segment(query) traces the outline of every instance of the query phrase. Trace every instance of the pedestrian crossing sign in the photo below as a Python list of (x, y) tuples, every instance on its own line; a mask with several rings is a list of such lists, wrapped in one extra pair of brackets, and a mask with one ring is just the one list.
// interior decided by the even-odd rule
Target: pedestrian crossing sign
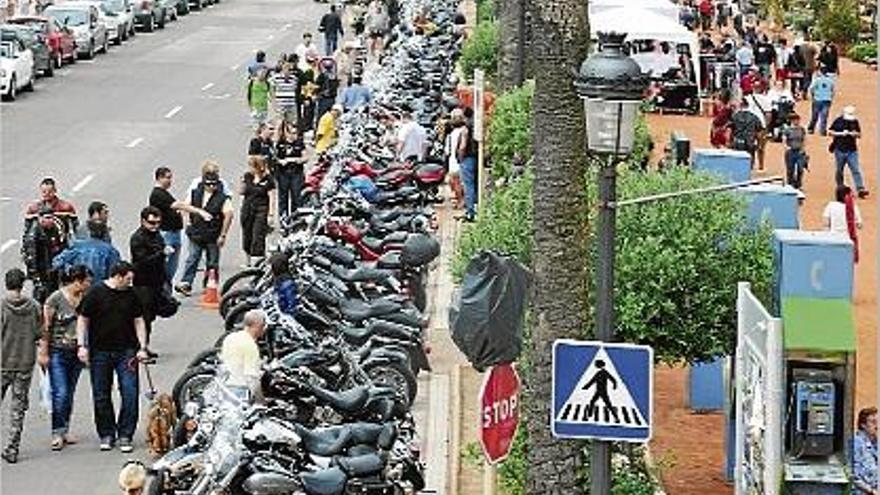
[(648, 346), (603, 342), (560, 339), (553, 344), (553, 357), (551, 427), (554, 436), (560, 438), (575, 438), (642, 443), (650, 440), (652, 431), (653, 371), (653, 349)]

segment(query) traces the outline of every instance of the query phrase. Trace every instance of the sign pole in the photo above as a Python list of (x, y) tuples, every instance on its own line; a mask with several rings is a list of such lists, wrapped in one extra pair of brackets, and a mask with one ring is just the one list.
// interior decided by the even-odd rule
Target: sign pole
[(483, 474), (483, 489), (482, 491), (483, 495), (496, 495), (497, 475), (496, 466), (484, 459)]
[(477, 144), (477, 185), (478, 189), (477, 194), (477, 204), (482, 205), (485, 195), (485, 188), (484, 157), (484, 131), (485, 111), (484, 104), (485, 78), (484, 71), (480, 69), (475, 69), (474, 74), (473, 103), (474, 108), (473, 137)]

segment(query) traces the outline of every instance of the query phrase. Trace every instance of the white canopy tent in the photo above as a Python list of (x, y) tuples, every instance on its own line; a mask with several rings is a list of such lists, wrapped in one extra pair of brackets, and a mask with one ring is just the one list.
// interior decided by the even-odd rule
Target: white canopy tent
[[(609, 9), (592, 15), (589, 20), (592, 38), (597, 38), (596, 33), (601, 32), (615, 32), (627, 34), (626, 41), (651, 40), (670, 43), (674, 45), (685, 44), (689, 46), (696, 81), (700, 81), (699, 50), (697, 35), (678, 22), (677, 18), (673, 19), (646, 9), (629, 7), (623, 8)], [(637, 0), (632, 3), (637, 5), (643, 1), (656, 1), (654, 0)], [(627, 1), (625, 0), (599, 0), (603, 1)], [(640, 62), (644, 70), (648, 69)]]
[(612, 10), (623, 8), (646, 10), (668, 18), (678, 23), (680, 10), (680, 6), (669, 0), (591, 0), (589, 6), (589, 13), (591, 17)]

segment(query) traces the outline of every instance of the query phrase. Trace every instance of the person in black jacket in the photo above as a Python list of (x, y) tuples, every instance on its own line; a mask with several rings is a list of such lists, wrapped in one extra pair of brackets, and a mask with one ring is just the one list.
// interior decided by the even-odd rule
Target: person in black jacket
[(274, 168), (275, 157), (274, 156), (275, 152), (272, 137), (275, 130), (274, 126), (268, 123), (261, 123), (257, 128), (255, 136), (251, 140), (248, 147), (248, 156), (258, 155), (263, 157), (270, 169)]
[(343, 24), (337, 10), (336, 5), (331, 5), (330, 12), (324, 15), (320, 21), (319, 27), (319, 31), (324, 34), (325, 44), (325, 51), (327, 56), (332, 56), (337, 49), (339, 37), (344, 36)]
[[(130, 239), (130, 251), (132, 263), (134, 267), (134, 289), (140, 300), (143, 310), (143, 315), (146, 326), (148, 343), (151, 330), (151, 325), (156, 315), (156, 306), (166, 279), (166, 256), (174, 252), (174, 246), (166, 246), (160, 231), (162, 216), (161, 212), (157, 207), (147, 206), (140, 213), (141, 226), (133, 233)], [(147, 351), (154, 357), (154, 353)]]
[(186, 229), (186, 233), (189, 240), (189, 254), (187, 258), (181, 283), (175, 287), (175, 291), (187, 297), (192, 294), (192, 286), (201, 257), (205, 252), (206, 260), (206, 274), (212, 270), (216, 273), (219, 268), (220, 249), (225, 245), (234, 214), (231, 198), (221, 186), (220, 174), (211, 170), (202, 174), (202, 180), (191, 190), (188, 202), (191, 206), (203, 209), (210, 214), (211, 221), (206, 221), (201, 215), (189, 214), (189, 225)]

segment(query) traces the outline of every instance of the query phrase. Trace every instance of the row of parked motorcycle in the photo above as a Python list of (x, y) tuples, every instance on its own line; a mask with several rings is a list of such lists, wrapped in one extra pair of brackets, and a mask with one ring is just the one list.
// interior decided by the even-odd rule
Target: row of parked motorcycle
[(93, 60), (97, 53), (108, 53), (111, 45), (120, 45), (136, 35), (137, 31), (152, 32), (156, 29), (163, 29), (169, 23), (194, 10), (200, 10), (214, 4), (220, 0), (75, 0), (52, 4), (40, 4), (36, 14), (20, 15), (9, 18), (0, 27), (0, 92), (4, 100), (11, 101), (16, 99), (20, 91), (33, 91), (36, 77), (53, 77), (55, 70), (61, 68), (66, 64), (74, 64), (80, 59)]
[[(428, 326), (427, 278), (440, 253), (435, 208), (440, 199), (439, 188), (445, 178), (441, 145), (432, 125), (442, 116), (461, 40), (451, 29), (459, 0), (401, 0), (401, 18), (410, 19), (427, 7), (439, 29), (427, 37), (404, 25), (396, 26), (380, 63), (367, 65), (364, 78), (372, 87), (375, 101), (368, 107), (346, 113), (340, 118), (338, 143), (306, 173), (303, 206), (281, 222), (281, 238), (263, 265), (243, 270), (222, 282), (219, 310), (224, 322), (215, 345), (196, 356), (174, 385), (173, 396), (179, 416), (173, 435), (174, 448), (151, 466), (150, 494), (202, 494), (217, 493), (267, 495), (417, 494), (425, 489), (425, 466), (420, 457), (420, 442), (411, 408), (418, 393), (418, 374), (431, 369), (425, 331)], [(227, 386), (219, 350), (225, 337), (241, 328), (246, 312), (260, 308), (266, 316), (267, 330), (259, 345), (263, 359), (261, 383), (253, 401)], [(395, 135), (404, 111), (411, 111), (427, 129), (433, 148), (423, 161), (400, 160), (388, 137)], [(294, 296), (280, 290), (292, 281), (296, 289)]]

